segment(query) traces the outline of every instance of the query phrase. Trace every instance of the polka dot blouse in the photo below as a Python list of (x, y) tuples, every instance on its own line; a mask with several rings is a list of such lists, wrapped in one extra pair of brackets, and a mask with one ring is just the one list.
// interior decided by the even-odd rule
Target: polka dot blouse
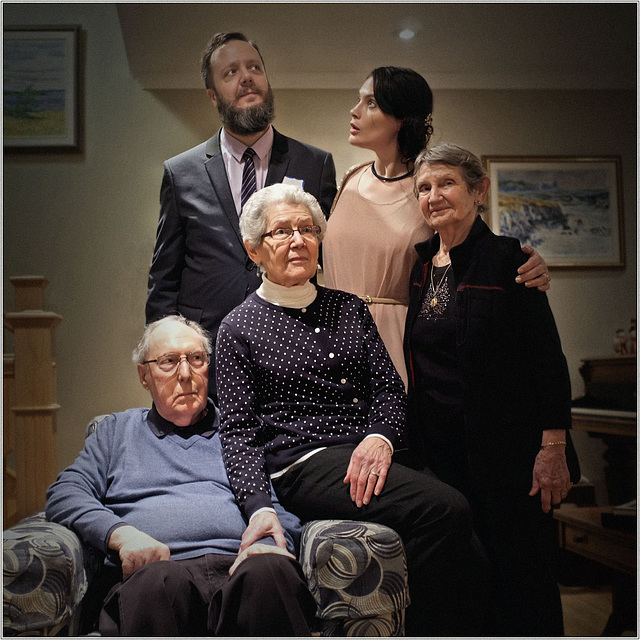
[(269, 474), (285, 468), (301, 457), (317, 449), (338, 444), (358, 443), (368, 434), (381, 434), (396, 446), (401, 440), (406, 410), (404, 386), (384, 347), (367, 306), (358, 297), (342, 292), (318, 287), (318, 297), (305, 309), (284, 308), (267, 302), (254, 293), (222, 321), (217, 337), (216, 354), (217, 385), (221, 414), (223, 453), (231, 485), (238, 501), (248, 517), (261, 508), (271, 506)]

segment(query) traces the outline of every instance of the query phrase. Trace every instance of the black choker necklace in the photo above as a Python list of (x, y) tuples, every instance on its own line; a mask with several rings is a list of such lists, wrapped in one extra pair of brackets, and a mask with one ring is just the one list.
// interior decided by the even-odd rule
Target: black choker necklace
[(380, 180), (384, 182), (393, 182), (398, 181), (410, 176), (412, 174), (412, 170), (402, 175), (395, 177), (390, 178), (381, 176), (376, 172), (375, 167), (375, 163), (372, 162), (371, 169), (375, 177)]

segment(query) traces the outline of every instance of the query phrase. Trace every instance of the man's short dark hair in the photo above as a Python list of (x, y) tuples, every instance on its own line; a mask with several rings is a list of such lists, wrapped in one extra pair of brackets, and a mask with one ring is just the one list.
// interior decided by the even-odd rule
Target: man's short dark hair
[(210, 73), (211, 69), (211, 58), (214, 52), (228, 42), (233, 40), (237, 40), (245, 42), (252, 46), (258, 52), (264, 68), (264, 61), (261, 53), (257, 45), (243, 34), (239, 32), (222, 32), (214, 35), (209, 42), (202, 56), (201, 69), (201, 74), (204, 84), (207, 89), (214, 89)]

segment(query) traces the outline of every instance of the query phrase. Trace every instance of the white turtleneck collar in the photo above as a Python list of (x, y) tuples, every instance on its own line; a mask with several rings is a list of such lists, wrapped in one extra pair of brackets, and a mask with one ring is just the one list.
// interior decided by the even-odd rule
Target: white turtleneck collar
[(290, 308), (301, 309), (307, 307), (314, 301), (317, 296), (317, 289), (309, 280), (302, 286), (287, 287), (271, 282), (263, 273), (262, 283), (256, 292), (259, 297), (266, 301), (275, 305)]

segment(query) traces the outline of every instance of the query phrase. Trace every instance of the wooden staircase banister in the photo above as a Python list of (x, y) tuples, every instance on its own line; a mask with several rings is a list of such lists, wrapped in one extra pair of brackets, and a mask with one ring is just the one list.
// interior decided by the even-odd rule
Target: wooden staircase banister
[(57, 414), (59, 407), (56, 397), (54, 338), (55, 329), (62, 319), (58, 314), (44, 311), (44, 289), (49, 282), (42, 276), (23, 276), (9, 278), (15, 287), (15, 312), (4, 313), (4, 327), (13, 332), (14, 358), (4, 356), (3, 390), (5, 395), (4, 415), (5, 427), (3, 460), (4, 466), (4, 528), (10, 526), (24, 517), (44, 507), (47, 489), (57, 476)]

